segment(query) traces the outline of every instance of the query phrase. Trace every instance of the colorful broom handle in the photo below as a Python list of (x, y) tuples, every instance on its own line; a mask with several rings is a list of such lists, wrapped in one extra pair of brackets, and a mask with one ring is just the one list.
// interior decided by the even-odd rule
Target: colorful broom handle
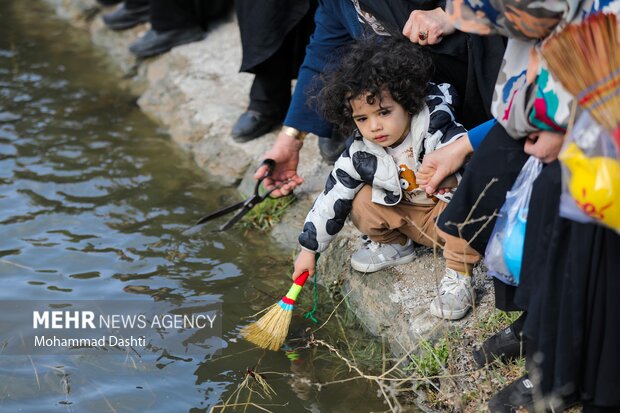
[(295, 302), (303, 286), (307, 280), (309, 276), (309, 271), (305, 271), (295, 279), (293, 284), (287, 293), (282, 299), (281, 301), (289, 305), (293, 305)]

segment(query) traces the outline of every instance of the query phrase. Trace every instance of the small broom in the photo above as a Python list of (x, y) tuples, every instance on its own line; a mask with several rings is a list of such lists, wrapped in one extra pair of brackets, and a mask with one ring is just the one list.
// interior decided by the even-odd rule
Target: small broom
[(618, 36), (618, 24), (616, 14), (597, 13), (590, 16), (581, 23), (574, 25), (569, 25), (559, 33), (546, 40), (541, 49), (542, 54), (546, 60), (551, 71), (567, 90), (576, 97), (579, 105), (590, 112), (594, 119), (611, 133), (614, 138), (618, 151), (620, 151), (620, 40)]
[(280, 349), (286, 338), (289, 328), (291, 322), (293, 306), (302, 288), (309, 276), (309, 272), (305, 271), (295, 279), (293, 284), (286, 295), (277, 303), (273, 305), (268, 309), (267, 313), (254, 323), (241, 330), (242, 336), (246, 339), (259, 347), (276, 351)]

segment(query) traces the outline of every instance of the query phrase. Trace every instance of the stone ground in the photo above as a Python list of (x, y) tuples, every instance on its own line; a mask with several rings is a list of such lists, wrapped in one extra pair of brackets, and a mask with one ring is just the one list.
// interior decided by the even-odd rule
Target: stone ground
[[(252, 76), (237, 72), (241, 59), (239, 32), (234, 18), (213, 25), (205, 40), (175, 48), (167, 54), (143, 61), (136, 61), (127, 50), (127, 46), (149, 28), (146, 24), (127, 31), (115, 32), (106, 28), (101, 19), (101, 8), (92, 0), (42, 0), (53, 8), (58, 16), (89, 33), (94, 44), (106, 51), (119, 74), (119, 81), (137, 95), (140, 108), (149, 116), (167, 128), (173, 140), (190, 152), (199, 166), (226, 185), (236, 185), (242, 190), (253, 186), (251, 175), (263, 152), (271, 146), (276, 133), (271, 133), (250, 143), (237, 144), (230, 138), (230, 128), (247, 105)], [(319, 280), (325, 285), (340, 285), (350, 307), (372, 334), (385, 336), (395, 354), (415, 348), (420, 338), (433, 338), (445, 333), (448, 326), (464, 327), (486, 317), (493, 306), (488, 281), (479, 269), (475, 278), (479, 301), (472, 315), (459, 322), (445, 322), (432, 317), (427, 310), (444, 270), (440, 253), (436, 258), (430, 249), (423, 247), (417, 248), (418, 258), (411, 264), (371, 274), (360, 274), (350, 268), (348, 258), (360, 242), (356, 231), (349, 223), (320, 261)], [(285, 248), (296, 244), (297, 235), (311, 202), (322, 187), (330, 167), (320, 160), (315, 137), (309, 136), (302, 151), (300, 173), (307, 181), (296, 193), (299, 200), (287, 212), (282, 222), (273, 229), (271, 236)]]

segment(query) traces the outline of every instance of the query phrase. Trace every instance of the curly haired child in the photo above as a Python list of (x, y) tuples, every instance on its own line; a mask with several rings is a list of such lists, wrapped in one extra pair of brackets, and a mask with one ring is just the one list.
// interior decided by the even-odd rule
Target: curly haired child
[[(439, 296), (432, 301), (431, 314), (448, 319), (461, 319), (473, 304), (474, 296), (470, 275), (472, 265), (468, 264), (467, 246), (463, 240), (454, 237), (444, 240), (436, 228), (435, 221), (452, 195), (450, 190), (441, 191), (437, 198), (428, 196), (416, 183), (415, 174), (425, 154), (451, 143), (468, 133), (453, 116), (454, 90), (449, 84), (430, 84), (431, 60), (415, 45), (407, 41), (390, 38), (369, 38), (353, 45), (338, 67), (323, 76), (323, 86), (317, 97), (321, 111), (327, 119), (337, 125), (346, 133), (355, 134), (335, 164), (325, 186), (307, 216), (299, 241), (302, 248), (295, 262), (293, 278), (307, 270), (313, 275), (315, 267), (315, 253), (323, 251), (342, 228), (346, 219), (350, 214), (353, 224), (370, 240), (351, 256), (351, 267), (361, 272), (373, 272), (394, 265), (408, 263), (414, 260), (414, 242), (428, 246), (443, 245), (448, 267), (439, 289)], [(456, 188), (457, 176), (451, 176), (440, 188)]]

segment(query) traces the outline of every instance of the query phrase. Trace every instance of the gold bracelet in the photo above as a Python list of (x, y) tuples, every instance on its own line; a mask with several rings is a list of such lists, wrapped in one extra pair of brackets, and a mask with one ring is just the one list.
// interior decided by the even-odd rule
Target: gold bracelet
[(287, 126), (283, 126), (282, 128), (282, 132), (286, 135), (295, 139), (303, 142), (307, 134), (307, 132), (302, 132), (295, 128)]

